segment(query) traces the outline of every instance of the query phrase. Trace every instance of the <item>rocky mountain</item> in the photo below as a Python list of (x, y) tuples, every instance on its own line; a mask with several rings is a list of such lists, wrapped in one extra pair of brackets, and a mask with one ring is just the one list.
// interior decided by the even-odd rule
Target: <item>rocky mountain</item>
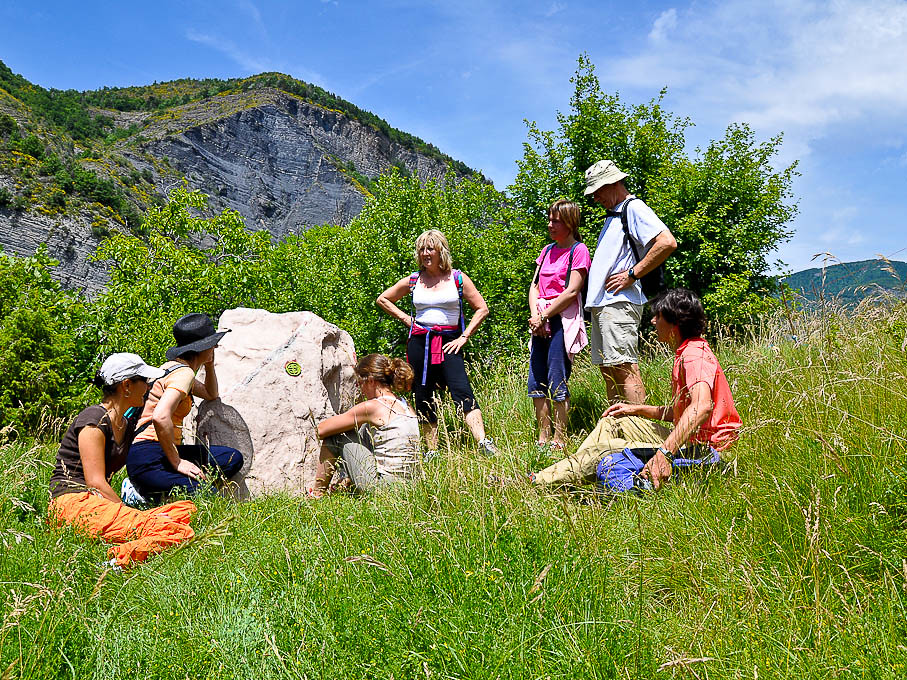
[(9, 254), (28, 255), (42, 242), (61, 263), (59, 274), (65, 285), (93, 290), (104, 286), (104, 266), (87, 260), (99, 240), (113, 229), (129, 229), (141, 234), (141, 214), (183, 180), (209, 195), (212, 212), (231, 207), (242, 214), (249, 229), (266, 229), (277, 238), (323, 223), (346, 224), (361, 211), (373, 179), (393, 168), (417, 175), (422, 181), (443, 177), (451, 167), (460, 177), (472, 171), (421, 140), (389, 127), (384, 121), (323, 90), (276, 73), (235, 81), (179, 81), (144, 87), (82, 93), (44, 90), (15, 75), (0, 62), (0, 247)]

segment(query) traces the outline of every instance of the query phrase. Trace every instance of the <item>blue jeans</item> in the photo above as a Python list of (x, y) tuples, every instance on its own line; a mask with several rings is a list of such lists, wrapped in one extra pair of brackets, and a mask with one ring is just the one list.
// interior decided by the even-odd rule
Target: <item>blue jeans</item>
[[(206, 482), (193, 479), (176, 471), (169, 463), (158, 441), (144, 441), (132, 445), (128, 453), (126, 465), (129, 478), (136, 490), (147, 500), (157, 502), (174, 492), (182, 492), (188, 495), (195, 495)], [(230, 478), (239, 472), (243, 464), (243, 456), (238, 450), (226, 446), (180, 445), (177, 448), (181, 458), (191, 461), (203, 469), (210, 480), (212, 476), (221, 475), (225, 478)]]
[(531, 398), (549, 398), (557, 403), (565, 401), (570, 398), (567, 383), (573, 365), (566, 353), (562, 320), (559, 314), (549, 318), (551, 334), (549, 338), (533, 336), (528, 381), (528, 393)]

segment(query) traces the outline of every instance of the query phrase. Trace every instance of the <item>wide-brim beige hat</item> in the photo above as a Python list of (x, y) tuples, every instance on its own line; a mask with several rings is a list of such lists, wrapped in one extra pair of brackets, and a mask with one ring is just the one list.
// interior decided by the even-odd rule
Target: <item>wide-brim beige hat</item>
[(610, 184), (612, 184), (627, 177), (627, 173), (622, 172), (611, 160), (602, 160), (597, 162), (585, 171), (586, 188), (583, 195), (591, 195), (601, 187)]

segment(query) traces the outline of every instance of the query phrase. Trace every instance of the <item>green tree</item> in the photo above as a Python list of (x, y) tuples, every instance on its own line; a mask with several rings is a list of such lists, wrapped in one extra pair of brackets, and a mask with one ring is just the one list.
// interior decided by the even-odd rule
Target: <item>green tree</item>
[[(467, 346), (475, 357), (487, 362), (502, 352), (517, 349), (525, 340), (526, 297), (534, 255), (526, 249), (534, 238), (523, 220), (515, 220), (502, 195), (489, 184), (476, 177), (457, 181), (453, 172), (441, 180), (424, 182), (394, 170), (378, 179), (374, 194), (348, 228), (326, 227), (313, 229), (279, 247), (287, 261), (280, 271), (300, 270), (294, 274), (297, 304), (350, 331), (360, 351), (378, 351), (401, 355), (406, 337), (405, 327), (376, 310), (375, 299), (384, 289), (415, 270), (414, 246), (417, 235), (433, 227), (446, 234), (451, 247), (454, 266), (466, 272), (489, 303), (490, 315), (484, 326)], [(406, 310), (409, 300), (402, 300), (399, 305)]]
[[(212, 218), (197, 216), (207, 208), (207, 199), (202, 193), (181, 187), (173, 191), (168, 202), (162, 207), (152, 207), (146, 217), (147, 239), (115, 232), (101, 242), (93, 259), (111, 263), (108, 287), (95, 303), (95, 313), (103, 330), (102, 352), (127, 351), (137, 352), (150, 362), (163, 362), (165, 349), (172, 344), (172, 324), (182, 315), (192, 312), (204, 312), (216, 319), (224, 309), (240, 306), (258, 306), (270, 309), (268, 296), (260, 303), (262, 284), (254, 275), (266, 266), (264, 258), (272, 249), (269, 234), (264, 231), (247, 233), (242, 217), (235, 211), (228, 210)], [(207, 235), (214, 244), (203, 248), (193, 238)]]
[(83, 301), (78, 295), (64, 291), (51, 275), (51, 269), (59, 263), (48, 256), (45, 247), (41, 246), (34, 256), (21, 258), (0, 253), (0, 376), (0, 429), (9, 425), (21, 435), (34, 434), (35, 428), (43, 421), (46, 426), (55, 418), (67, 416), (85, 403), (97, 355), (97, 331)]
[(781, 143), (780, 135), (760, 144), (747, 125), (731, 125), (722, 140), (714, 141), (690, 158), (685, 151), (685, 132), (692, 122), (669, 113), (661, 106), (665, 92), (646, 104), (627, 106), (617, 96), (603, 93), (589, 57), (581, 55), (572, 81), (574, 88), (569, 114), (558, 113), (558, 131), (543, 131), (531, 122), (516, 180), (509, 189), (515, 208), (540, 228), (546, 219), (545, 210), (552, 200), (561, 196), (586, 204), (584, 224), (585, 238), (592, 243), (605, 218), (602, 206), (590, 205), (583, 195), (585, 169), (601, 158), (611, 159), (628, 174), (627, 188), (645, 201), (664, 221), (678, 240), (678, 250), (666, 263), (668, 285), (688, 287), (700, 294), (711, 318), (735, 327), (771, 307), (777, 282), (767, 274), (769, 253), (791, 236), (787, 226), (798, 210), (790, 200), (796, 163), (778, 172), (771, 165)]
[[(146, 240), (116, 232), (100, 244), (95, 258), (112, 262), (109, 284), (94, 310), (105, 333), (102, 351), (134, 350), (150, 361), (162, 361), (165, 348), (172, 343), (171, 326), (178, 317), (192, 311), (205, 312), (216, 318), (226, 309), (245, 305), (277, 312), (308, 310), (350, 332), (359, 352), (380, 351), (402, 356), (407, 330), (379, 311), (374, 302), (381, 291), (416, 269), (413, 252), (416, 236), (428, 228), (442, 229), (451, 243), (455, 265), (470, 275), (490, 305), (491, 315), (482, 331), (467, 346), (485, 361), (520, 347), (525, 339), (525, 293), (531, 276), (533, 254), (525, 249), (534, 236), (525, 230), (525, 222), (513, 220), (501, 194), (477, 178), (456, 181), (452, 174), (442, 180), (424, 183), (394, 171), (379, 179), (361, 214), (347, 227), (332, 225), (316, 227), (275, 244), (267, 231), (249, 232), (238, 213), (229, 210), (212, 217), (200, 217), (207, 205), (205, 195), (182, 188), (173, 191), (166, 206), (152, 208), (145, 218)], [(532, 248), (542, 246), (540, 231)]]

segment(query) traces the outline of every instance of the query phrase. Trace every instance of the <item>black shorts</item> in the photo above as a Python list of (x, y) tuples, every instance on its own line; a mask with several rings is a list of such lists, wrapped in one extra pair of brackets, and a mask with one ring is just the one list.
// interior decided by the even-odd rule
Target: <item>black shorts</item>
[[(432, 423), (437, 423), (436, 403), (435, 398), (440, 398), (440, 394), (445, 388), (449, 390), (452, 400), (464, 414), (476, 409), (478, 405), (466, 374), (464, 361), (462, 353), (444, 355), (444, 360), (441, 364), (428, 365), (425, 384), (422, 386), (423, 367), (425, 356), (425, 344), (429, 335), (414, 335), (409, 338), (407, 345), (407, 358), (415, 373), (413, 387), (416, 412), (420, 418)], [(443, 336), (443, 344), (458, 337), (461, 333), (457, 331)]]

